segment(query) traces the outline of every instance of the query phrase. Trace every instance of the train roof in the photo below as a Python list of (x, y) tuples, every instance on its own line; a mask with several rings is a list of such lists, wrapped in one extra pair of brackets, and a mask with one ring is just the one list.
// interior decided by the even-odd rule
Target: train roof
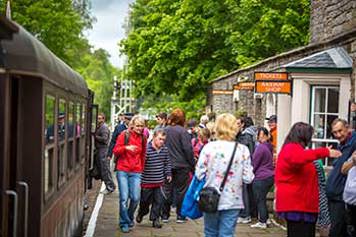
[(22, 27), (16, 23), (1, 16), (0, 21), (0, 27), (6, 32), (11, 32), (12, 28), (12, 37), (0, 37), (0, 42), (2, 50), (2, 56), (0, 53), (0, 67), (11, 73), (18, 74), (39, 76), (60, 87), (71, 92), (82, 95), (86, 97), (88, 94), (88, 87), (83, 77), (71, 68), (54, 54), (41, 42)]

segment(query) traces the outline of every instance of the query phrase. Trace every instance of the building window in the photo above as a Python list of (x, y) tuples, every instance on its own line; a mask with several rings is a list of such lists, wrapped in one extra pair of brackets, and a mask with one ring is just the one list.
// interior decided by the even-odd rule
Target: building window
[[(339, 87), (335, 86), (312, 86), (311, 107), (311, 114), (310, 121), (311, 119), (311, 124), (314, 128), (314, 135), (312, 141), (312, 146), (313, 148), (329, 146), (331, 145), (335, 146), (339, 142), (332, 137), (331, 128), (331, 124), (333, 120), (339, 117)], [(332, 159), (325, 158), (324, 163), (325, 166), (332, 166)]]
[(55, 135), (54, 137), (55, 131), (55, 106), (56, 102), (55, 97), (50, 95), (45, 95), (45, 112), (44, 116), (45, 116), (44, 120), (45, 124), (44, 129), (45, 127), (45, 139), (44, 159), (43, 166), (44, 172), (43, 179), (44, 187), (44, 191), (45, 197), (53, 188), (53, 164), (55, 152)]

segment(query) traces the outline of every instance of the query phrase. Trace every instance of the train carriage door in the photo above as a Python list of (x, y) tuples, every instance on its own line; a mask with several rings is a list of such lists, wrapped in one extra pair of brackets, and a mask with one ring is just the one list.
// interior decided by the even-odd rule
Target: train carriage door
[[(87, 124), (89, 133), (88, 137), (88, 161), (87, 159), (88, 172), (94, 168), (95, 156), (95, 147), (94, 145), (95, 141), (94, 134), (96, 129), (97, 123), (98, 109), (98, 105), (94, 104), (92, 104), (88, 106), (88, 116), (87, 114), (88, 122)], [(91, 190), (92, 184), (92, 178), (89, 174), (88, 179), (87, 188)], [(93, 97), (92, 96), (92, 100), (89, 101), (93, 101)]]
[(38, 158), (41, 154), (41, 124), (37, 122), (41, 120), (41, 113), (42, 109), (41, 96), (41, 80), (33, 78), (25, 78), (21, 76), (6, 74), (5, 80), (1, 80), (1, 86), (0, 95), (4, 102), (0, 104), (1, 109), (5, 113), (0, 113), (1, 119), (0, 131), (4, 131), (0, 140), (4, 145), (1, 151), (4, 158), (0, 163), (1, 173), (1, 179), (0, 183), (2, 192), (1, 199), (1, 206), (2, 210), (1, 219), (1, 234), (4, 236), (39, 236), (39, 232), (38, 224), (40, 220), (40, 189), (41, 180), (40, 163)]
[(0, 172), (0, 189), (1, 193), (0, 198), (0, 237), (16, 236), (18, 209), (18, 194), (12, 178), (16, 173), (16, 166), (15, 159), (12, 159), (14, 150), (12, 141), (15, 134), (10, 131), (13, 126), (13, 107), (12, 109), (13, 101), (13, 87), (15, 87), (14, 82), (10, 80), (10, 75), (6, 73), (0, 73), (0, 150)]
[(10, 180), (16, 169), (16, 162), (12, 159), (12, 149), (11, 140), (13, 135), (10, 128), (12, 125), (12, 92), (13, 84), (9, 75), (5, 69), (5, 56), (2, 44), (3, 41), (11, 40), (14, 33), (18, 32), (18, 26), (14, 24), (5, 17), (1, 17), (0, 20), (0, 92), (0, 237), (7, 237), (16, 236), (17, 222), (17, 213), (18, 195), (13, 180)]

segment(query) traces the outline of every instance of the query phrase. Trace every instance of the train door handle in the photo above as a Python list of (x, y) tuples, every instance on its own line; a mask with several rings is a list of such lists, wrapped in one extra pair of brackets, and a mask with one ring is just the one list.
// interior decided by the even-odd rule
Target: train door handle
[(12, 190), (7, 190), (5, 191), (6, 195), (11, 196), (13, 196), (14, 202), (13, 208), (14, 208), (13, 226), (13, 237), (17, 237), (17, 223), (18, 207), (18, 197), (16, 192)]
[(23, 181), (19, 181), (17, 182), (20, 186), (24, 187), (25, 193), (25, 207), (24, 224), (24, 237), (27, 237), (28, 227), (28, 215), (29, 199), (29, 187), (27, 183)]

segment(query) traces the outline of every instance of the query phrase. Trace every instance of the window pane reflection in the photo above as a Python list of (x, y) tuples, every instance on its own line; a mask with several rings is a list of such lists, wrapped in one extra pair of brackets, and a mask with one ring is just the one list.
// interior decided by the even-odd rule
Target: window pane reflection
[(314, 112), (325, 112), (325, 105), (326, 93), (326, 89), (324, 88), (315, 88), (315, 92), (314, 107)]
[(339, 88), (328, 88), (328, 101), (327, 112), (330, 113), (338, 113), (339, 99)]
[(47, 95), (46, 97), (45, 104), (45, 136), (46, 144), (49, 144), (54, 142), (54, 132), (55, 114), (55, 98), (51, 96)]
[(43, 165), (44, 173), (43, 179), (44, 187), (44, 194), (48, 193), (53, 187), (53, 165), (54, 157), (55, 125), (55, 109), (56, 101), (54, 96), (46, 95), (45, 100), (44, 118), (45, 124), (44, 123), (45, 131), (45, 135), (44, 133), (45, 138), (44, 161)]

